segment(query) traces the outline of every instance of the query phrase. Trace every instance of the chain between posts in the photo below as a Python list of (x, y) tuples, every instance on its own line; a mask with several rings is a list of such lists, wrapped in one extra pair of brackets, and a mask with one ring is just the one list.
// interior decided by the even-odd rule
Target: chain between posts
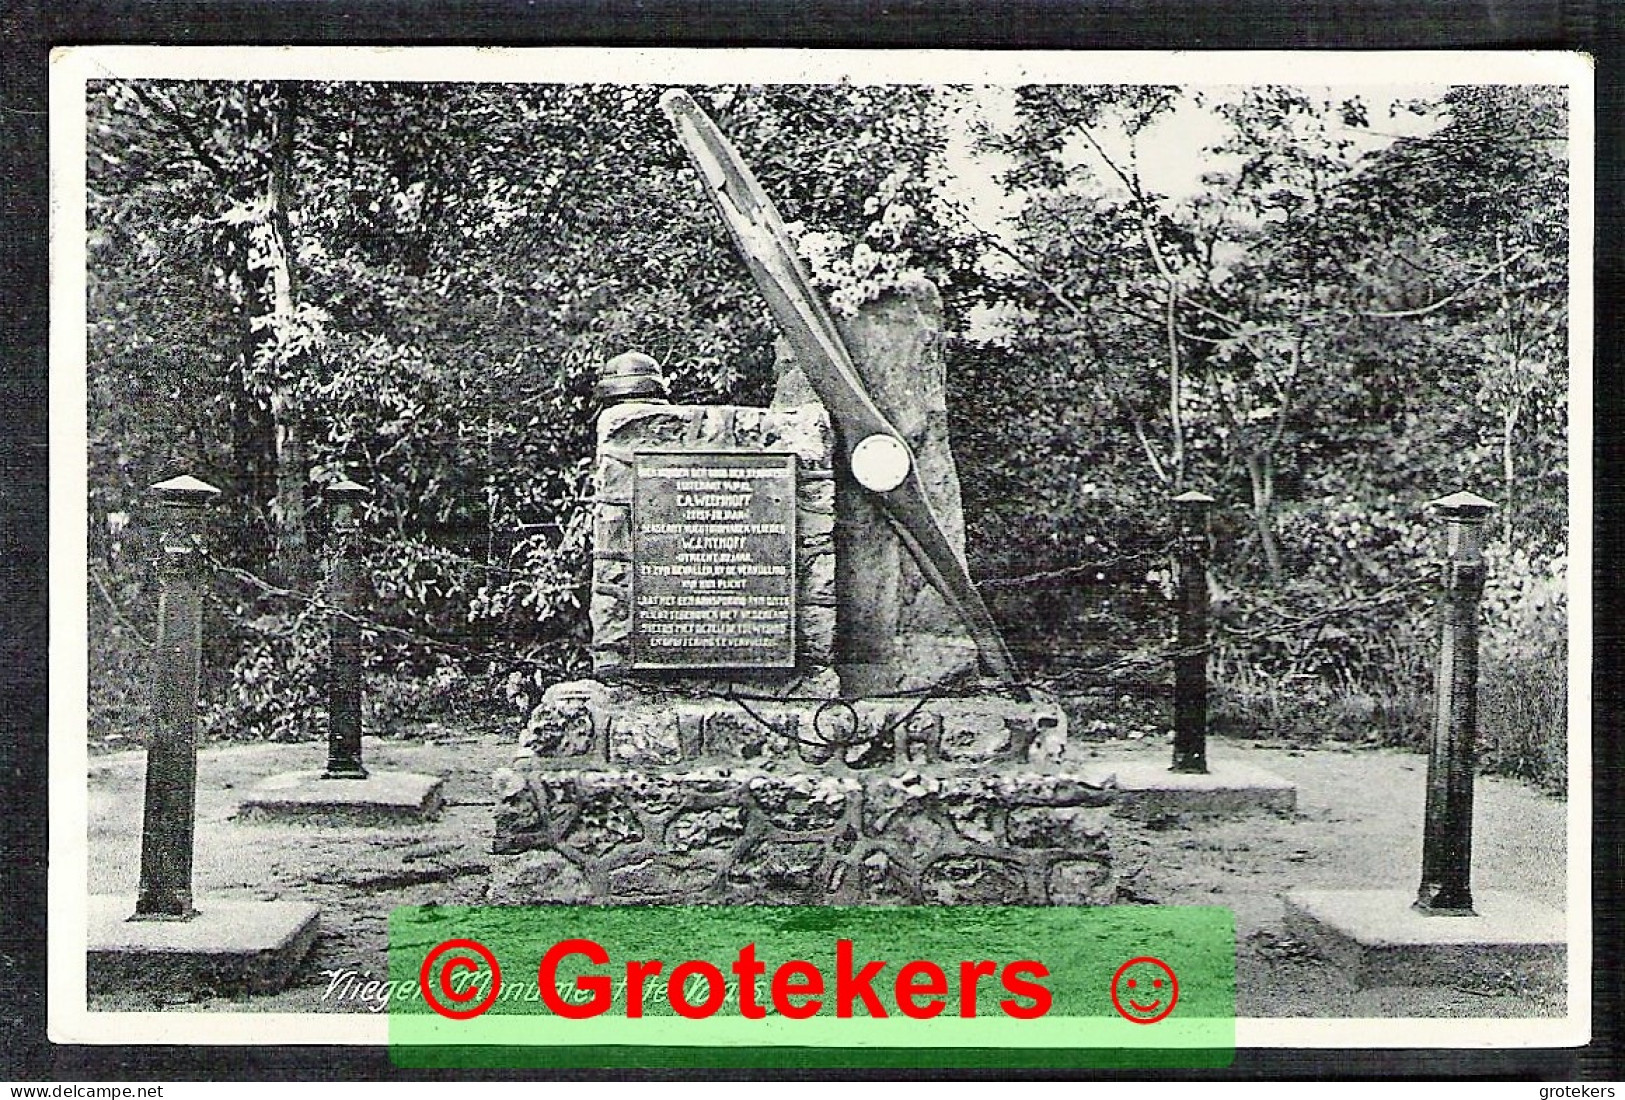
[[(409, 542), (409, 546), (415, 550), (423, 551), (427, 559), (434, 563), (460, 566), (494, 575), (516, 577), (533, 577), (534, 571), (490, 563), (444, 548), (421, 542)], [(362, 535), (358, 539), (372, 546), (399, 554), (403, 543), (378, 536)], [(583, 586), (576, 584), (553, 586), (540, 590), (546, 594), (560, 594), (573, 591)]]
[(1016, 576), (987, 578), (977, 583), (979, 588), (1016, 588), (1039, 584), (1049, 581), (1090, 574), (1103, 574), (1132, 563), (1153, 561), (1166, 558), (1176, 547), (1176, 541), (1170, 540), (1155, 547), (1121, 554), (1114, 557)]
[[(1241, 630), (1217, 620), (1214, 629), (1239, 641), (1259, 640), (1280, 632), (1323, 625), (1347, 613), (1381, 607), (1399, 595), (1438, 583), (1432, 576), (1419, 576), (1385, 586), (1369, 597), (1345, 601), (1318, 612), (1301, 615), (1281, 615), (1277, 621), (1266, 626)], [(1176, 544), (1170, 541), (1156, 548), (1056, 569), (1008, 577), (989, 578), (979, 582), (979, 588), (1020, 587), (1081, 574), (1104, 572), (1137, 561), (1149, 561), (1167, 557)], [(346, 614), (316, 594), (279, 585), (249, 570), (226, 563), (205, 551), (205, 559), (213, 571), (252, 587), (267, 597), (300, 601), (330, 612)], [(476, 656), (481, 651), (399, 627), (352, 615), (362, 625), (427, 645), (445, 647)], [(519, 576), (532, 575), (527, 571), (491, 565), (432, 547), (434, 556), (495, 572)], [(541, 589), (544, 594), (565, 594), (585, 588), (585, 582), (570, 582)], [(1247, 596), (1242, 589), (1230, 589), (1229, 596), (1275, 611), (1275, 607)], [(363, 535), (360, 540), (381, 548), (396, 547), (388, 539)], [(1157, 650), (1160, 656), (1170, 656), (1180, 652), (1176, 647)]]
[[(503, 654), (489, 650), (482, 650), (369, 618), (337, 605), (317, 594), (276, 584), (248, 570), (224, 562), (204, 551), (204, 560), (217, 575), (228, 577), (255, 590), (265, 598), (286, 600), (304, 605), (307, 611), (320, 612), (352, 622), (363, 629), (446, 654), (511, 666), (522, 666), (560, 676), (574, 675), (572, 671), (557, 664), (515, 654)], [(291, 627), (277, 634), (292, 633)], [(260, 633), (272, 633), (261, 629)]]
[[(1056, 693), (1073, 688), (1072, 677), (1097, 677), (1128, 668), (1166, 665), (1179, 658), (1204, 656), (1213, 650), (1213, 644), (1182, 645), (1176, 642), (1122, 656), (1103, 664), (1070, 670), (1064, 675), (1025, 679), (1011, 684), (973, 683), (958, 691), (940, 688), (906, 689), (890, 693), (891, 697), (917, 699), (911, 711), (891, 720), (881, 732), (888, 732), (911, 717), (926, 701), (1025, 689)], [(1256, 641), (1277, 638), (1285, 631), (1315, 630), (1351, 613), (1385, 606), (1408, 594), (1438, 586), (1437, 577), (1421, 576), (1386, 586), (1367, 599), (1344, 601), (1315, 614), (1281, 618), (1279, 622), (1242, 631), (1221, 623), (1215, 624), (1219, 633), (1236, 642)], [(733, 703), (770, 732), (777, 729), (749, 705), (755, 703), (802, 703), (806, 704), (855, 703), (858, 698), (790, 694), (762, 695), (733, 691), (712, 693), (712, 697)]]
[[(1435, 577), (1421, 576), (1386, 586), (1368, 598), (1341, 602), (1317, 613), (1282, 617), (1273, 623), (1240, 629), (1220, 621), (1213, 623), (1214, 631), (1229, 640), (1241, 643), (1279, 638), (1283, 633), (1318, 629), (1352, 613), (1386, 606), (1413, 592), (1435, 588), (1438, 582)], [(1130, 667), (1163, 664), (1180, 656), (1194, 656), (1213, 651), (1214, 645), (1201, 643), (1184, 645), (1174, 642), (1131, 653), (1103, 664), (1069, 671), (1090, 675), (1099, 675)], [(1029, 687), (1055, 683), (1056, 677), (1030, 682)]]
[(1355, 611), (1368, 610), (1393, 602), (1394, 597), (1425, 588), (1437, 587), (1437, 576), (1420, 575), (1389, 584), (1369, 595), (1335, 604), (1314, 613), (1296, 616), (1283, 614), (1276, 605), (1248, 596), (1239, 590), (1231, 590), (1234, 595), (1256, 607), (1261, 607), (1280, 616), (1276, 623), (1267, 628), (1256, 628), (1242, 631), (1218, 622), (1215, 628), (1239, 638), (1256, 638), (1283, 629), (1325, 625), (1333, 619)]
[[(1215, 637), (1194, 644), (1177, 640), (1151, 648), (1128, 653), (1104, 663), (1068, 669), (1057, 675), (1026, 678), (1007, 685), (972, 684), (958, 691), (938, 688), (897, 691), (893, 696), (917, 700), (909, 712), (889, 719), (884, 732), (909, 719), (927, 700), (976, 693), (1034, 690), (1057, 694), (1092, 685), (1083, 682), (1132, 668), (1165, 667), (1184, 658), (1206, 657), (1221, 640), (1233, 644), (1276, 639), (1285, 634), (1317, 630), (1351, 614), (1386, 606), (1421, 589), (1437, 587), (1437, 576), (1425, 575), (1390, 584), (1368, 596), (1336, 603), (1312, 613), (1292, 614), (1255, 600), (1249, 601), (1275, 614), (1275, 620), (1240, 629), (1216, 618), (1210, 625)], [(507, 667), (520, 667), (563, 678), (577, 673), (552, 662), (512, 653), (480, 649), (370, 618), (315, 593), (277, 584), (249, 570), (225, 563), (203, 549), (200, 556), (213, 572), (249, 587), (265, 598), (287, 600), (302, 605), (299, 618), (319, 612), (368, 631), (437, 652)], [(1104, 572), (1134, 562), (1164, 559), (1180, 545), (1176, 538), (1153, 548), (1031, 574), (985, 580), (983, 586), (1013, 588), (1094, 572)], [(856, 700), (828, 696), (752, 695), (732, 691), (715, 696), (734, 703), (765, 727), (774, 728), (750, 708), (751, 703), (802, 702), (821, 706)], [(300, 629), (296, 622), (276, 632), (254, 625), (258, 633), (281, 635)], [(387, 547), (387, 540), (359, 535), (361, 541)], [(548, 589), (557, 592), (576, 591), (581, 585), (569, 584)], [(1234, 590), (1231, 597), (1248, 600), (1244, 592)], [(491, 566), (492, 571), (519, 573)]]
[[(226, 563), (204, 550), (204, 559), (212, 571), (253, 589), (264, 597), (297, 602), (312, 611), (343, 617), (368, 630), (452, 655), (526, 667), (563, 676), (573, 672), (557, 664), (519, 655), (478, 649), (373, 619), (338, 606), (315, 593), (278, 585), (251, 571)], [(1283, 615), (1274, 622), (1241, 630), (1220, 620), (1213, 624), (1216, 633), (1233, 642), (1242, 643), (1279, 637), (1283, 633), (1317, 629), (1351, 613), (1381, 607), (1415, 591), (1436, 587), (1437, 577), (1421, 576), (1390, 584), (1367, 598), (1342, 602), (1310, 615)], [(1176, 642), (1128, 654), (1103, 664), (1068, 671), (1070, 675), (1096, 676), (1134, 667), (1162, 664), (1179, 656), (1209, 652), (1213, 646), (1182, 647)], [(1052, 690), (1063, 681), (1058, 676), (1024, 680), (1011, 686)], [(795, 698), (788, 696), (739, 697), (759, 701)], [(256, 626), (257, 632), (285, 634), (297, 628), (291, 627), (275, 632)], [(988, 690), (984, 685), (977, 685), (976, 691)], [(893, 693), (905, 698), (910, 692)]]

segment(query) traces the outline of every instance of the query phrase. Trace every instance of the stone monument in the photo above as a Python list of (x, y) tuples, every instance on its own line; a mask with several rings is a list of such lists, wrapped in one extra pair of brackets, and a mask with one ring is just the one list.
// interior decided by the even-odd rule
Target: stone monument
[[(518, 904), (574, 902), (887, 903), (1097, 903), (1111, 901), (1115, 887), (1104, 826), (1110, 794), (1056, 768), (1065, 744), (1065, 716), (1052, 700), (1021, 700), (974, 677), (975, 649), (906, 565), (906, 553), (884, 545), (870, 509), (847, 506), (834, 472), (834, 437), (826, 411), (786, 382), (774, 407), (669, 404), (644, 393), (619, 401), (610, 382), (631, 363), (645, 365), (651, 390), (658, 388), (652, 359), (625, 355), (606, 364), (598, 436), (592, 609), (594, 678), (551, 685), (530, 716), (515, 764), (496, 773), (496, 852), (520, 855), (494, 867), (493, 901)], [(935, 291), (923, 288), (878, 304), (862, 321), (914, 313)], [(947, 639), (932, 664), (924, 623)], [(842, 564), (842, 546), (856, 546), (862, 569)], [(958, 496), (945, 447), (943, 485)]]
[(940, 307), (935, 288), (922, 280), (885, 294), (838, 325), (811, 289), (774, 210), (737, 155), (688, 97), (672, 92), (665, 103), (784, 336), (771, 407), (672, 404), (656, 361), (630, 352), (603, 364), (598, 387), (592, 622), (593, 679), (550, 685), (531, 714), (514, 765), (496, 773), (496, 853), (516, 856), (493, 867), (493, 902), (1104, 904), (1116, 896), (1105, 823), (1113, 794), (1061, 768), (1067, 733), (1061, 707), (1018, 684), (1010, 657), (965, 568), (958, 476), (948, 443)]

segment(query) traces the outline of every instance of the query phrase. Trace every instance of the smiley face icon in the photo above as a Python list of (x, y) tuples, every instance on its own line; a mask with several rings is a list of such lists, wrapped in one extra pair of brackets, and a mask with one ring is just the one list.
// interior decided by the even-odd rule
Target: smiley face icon
[(1178, 981), (1172, 969), (1160, 959), (1148, 955), (1130, 959), (1121, 965), (1113, 975), (1110, 989), (1113, 1006), (1125, 1019), (1138, 1024), (1152, 1024), (1165, 1018), (1174, 1010), (1179, 994)]

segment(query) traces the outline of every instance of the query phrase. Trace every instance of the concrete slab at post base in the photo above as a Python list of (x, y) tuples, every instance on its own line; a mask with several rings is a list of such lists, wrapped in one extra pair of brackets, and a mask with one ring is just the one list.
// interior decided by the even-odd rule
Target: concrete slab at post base
[(364, 779), (328, 779), (319, 772), (284, 773), (267, 778), (251, 788), (239, 806), (237, 818), (246, 821), (344, 825), (375, 825), (426, 821), (436, 817), (444, 805), (443, 778), (417, 773), (376, 771)]
[(1210, 762), (1208, 773), (1179, 773), (1171, 771), (1169, 764), (1160, 761), (1130, 760), (1093, 762), (1086, 768), (1091, 782), (1116, 790), (1121, 811), (1131, 817), (1150, 818), (1174, 814), (1230, 815), (1260, 812), (1292, 812), (1296, 805), (1296, 786), (1271, 772), (1246, 764), (1226, 761)]
[(1387, 986), (1456, 985), (1520, 981), (1546, 988), (1560, 988), (1566, 980), (1566, 922), (1562, 912), (1525, 896), (1495, 891), (1473, 891), (1475, 916), (1430, 915), (1413, 909), (1414, 890), (1298, 890), (1285, 897), (1285, 925), (1289, 936), (1316, 947), (1359, 989)]
[(202, 896), (195, 901), (196, 915), (184, 921), (131, 921), (135, 908), (134, 896), (93, 895), (88, 902), (87, 988), (92, 994), (136, 990), (224, 995), (275, 992), (287, 986), (315, 945), (319, 929), (317, 908), (300, 902), (265, 902)]

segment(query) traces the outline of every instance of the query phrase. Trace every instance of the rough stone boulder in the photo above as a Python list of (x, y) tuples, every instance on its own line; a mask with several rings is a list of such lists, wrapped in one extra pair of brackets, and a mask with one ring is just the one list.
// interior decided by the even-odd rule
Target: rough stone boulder
[[(836, 663), (844, 695), (875, 695), (947, 685), (975, 673), (977, 648), (959, 618), (926, 579), (870, 494), (844, 477), (836, 479)], [(965, 534), (957, 469), (949, 443), (941, 301), (935, 286), (920, 278), (864, 306), (857, 316), (836, 321), (872, 399), (912, 447), (926, 491), (951, 543), (963, 561)], [(789, 346), (780, 340), (775, 406), (793, 406), (816, 400)]]

